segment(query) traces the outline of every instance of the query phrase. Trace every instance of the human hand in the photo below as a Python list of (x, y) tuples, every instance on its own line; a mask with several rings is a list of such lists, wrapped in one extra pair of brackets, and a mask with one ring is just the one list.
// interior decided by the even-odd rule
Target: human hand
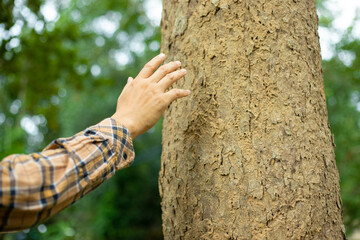
[(144, 133), (152, 127), (154, 126), (170, 103), (179, 98), (185, 97), (190, 94), (190, 90), (176, 89), (166, 91), (170, 86), (186, 74), (186, 70), (184, 69), (178, 70), (182, 64), (179, 61), (167, 63), (155, 71), (165, 59), (165, 54), (160, 54), (147, 63), (134, 80), (130, 76), (127, 83), (118, 99), (116, 111), (112, 118), (125, 125), (128, 129), (133, 139), (139, 135)]

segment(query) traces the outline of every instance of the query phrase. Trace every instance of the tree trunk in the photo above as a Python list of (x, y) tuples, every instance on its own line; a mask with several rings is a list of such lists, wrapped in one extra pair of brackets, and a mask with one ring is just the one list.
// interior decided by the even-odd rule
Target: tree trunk
[(162, 23), (162, 51), (172, 60), (180, 60), (188, 72), (184, 80), (180, 80), (175, 86), (192, 90), (191, 97), (179, 100), (171, 105), (165, 115), (163, 127), (163, 144), (162, 163), (159, 180), (163, 214), (164, 239), (344, 239), (339, 181), (339, 177), (335, 161), (333, 138), (329, 128), (322, 75), (317, 18), (314, 0), (301, 1), (295, 0), (231, 0), (164, 0)]

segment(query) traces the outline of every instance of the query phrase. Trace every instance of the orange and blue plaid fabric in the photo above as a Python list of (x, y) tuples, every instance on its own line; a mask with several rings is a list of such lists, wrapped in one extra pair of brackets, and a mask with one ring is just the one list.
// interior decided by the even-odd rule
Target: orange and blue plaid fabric
[(97, 187), (105, 180), (114, 175), (115, 171), (131, 165), (135, 156), (130, 135), (126, 128), (110, 117), (97, 124), (71, 137), (56, 139), (41, 152), (28, 155), (10, 155), (0, 162), (0, 231), (14, 231), (28, 228), (64, 209)]

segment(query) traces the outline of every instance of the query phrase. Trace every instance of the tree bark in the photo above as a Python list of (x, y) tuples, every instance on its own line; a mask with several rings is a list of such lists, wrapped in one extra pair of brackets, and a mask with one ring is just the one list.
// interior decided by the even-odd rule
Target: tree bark
[(175, 86), (192, 90), (191, 97), (179, 100), (171, 105), (164, 116), (162, 164), (159, 181), (163, 215), (163, 230), (165, 239), (344, 239), (339, 181), (334, 152), (334, 144), (328, 121), (323, 82), (318, 32), (318, 22), (314, 0), (301, 1), (295, 0), (210, 0), (163, 0), (162, 31), (161, 50), (172, 60), (180, 60), (188, 72), (184, 80), (179, 81)]

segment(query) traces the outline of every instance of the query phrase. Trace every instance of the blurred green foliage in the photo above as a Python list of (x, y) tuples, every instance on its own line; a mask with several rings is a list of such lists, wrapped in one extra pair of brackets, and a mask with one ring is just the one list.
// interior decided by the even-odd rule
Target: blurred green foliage
[[(33, 0), (7, 0), (0, 3), (0, 159), (11, 154), (38, 151), (55, 138), (69, 136), (112, 115), (115, 110), (117, 99), (129, 76), (135, 77), (146, 61), (158, 53), (160, 38), (159, 27), (153, 25), (144, 10), (144, 2), (135, 0), (127, 1), (106, 0), (102, 1), (86, 0), (53, 1)], [(102, 186), (80, 201), (46, 222), (27, 231), (1, 236), (6, 239), (162, 239), (160, 200), (157, 184), (157, 177), (160, 166), (161, 142), (161, 123), (145, 134), (137, 138), (135, 143), (136, 161), (130, 168), (119, 172)], [(47, 16), (43, 8), (49, 1), (59, 14)]]
[(360, 228), (360, 188), (359, 184), (360, 180), (360, 82), (360, 39), (357, 38), (354, 27), (359, 20), (357, 16), (353, 20), (353, 24), (343, 33), (336, 32), (333, 22), (336, 17), (326, 6), (327, 0), (317, 0), (317, 6), (320, 17), (319, 22), (321, 27), (325, 28), (331, 32), (341, 36), (340, 40), (333, 46), (334, 50), (333, 57), (322, 62), (324, 74), (325, 91), (327, 99), (327, 105), (331, 130), (334, 135), (336, 147), (335, 149), (336, 159), (341, 181), (340, 183), (344, 215), (344, 222), (346, 229), (347, 235), (351, 235), (353, 231)]
[[(344, 36), (344, 39), (337, 46), (337, 55), (329, 61), (323, 61), (324, 76), (326, 87), (327, 104), (331, 129), (335, 136), (336, 152), (337, 163), (341, 179), (341, 186), (342, 198), (344, 206), (344, 220), (348, 233), (359, 227), (360, 223), (360, 188), (359, 184), (360, 180), (360, 43), (359, 39), (349, 40), (348, 36)], [(341, 54), (351, 54), (347, 57), (354, 58), (351, 64), (345, 64)]]
[[(101, 1), (87, 0), (48, 1), (40, 0), (5, 0), (0, 2), (0, 159), (11, 154), (38, 151), (56, 137), (69, 136), (109, 116), (114, 112), (117, 98), (129, 75), (134, 77), (145, 62), (158, 53), (160, 38), (159, 28), (151, 23), (144, 11), (144, 2), (139, 0), (122, 1), (108, 0)], [(42, 224), (26, 231), (0, 236), (0, 239), (85, 239), (162, 239), (160, 201), (157, 184), (161, 149), (161, 122), (152, 129), (136, 139), (135, 145), (136, 157), (135, 163), (128, 169), (121, 171), (88, 196), (61, 213)], [(351, 27), (335, 48), (335, 55), (329, 60), (323, 61), (324, 77), (331, 127), (335, 137), (337, 162), (341, 178), (341, 187), (344, 206), (344, 218), (348, 234), (360, 226), (360, 155), (360, 40), (353, 37)], [(324, 4), (325, 0), (316, 2), (320, 13), (320, 25), (328, 29), (332, 28), (333, 16)], [(58, 13), (54, 19), (46, 19), (43, 9), (47, 2), (52, 2), (56, 8)]]

